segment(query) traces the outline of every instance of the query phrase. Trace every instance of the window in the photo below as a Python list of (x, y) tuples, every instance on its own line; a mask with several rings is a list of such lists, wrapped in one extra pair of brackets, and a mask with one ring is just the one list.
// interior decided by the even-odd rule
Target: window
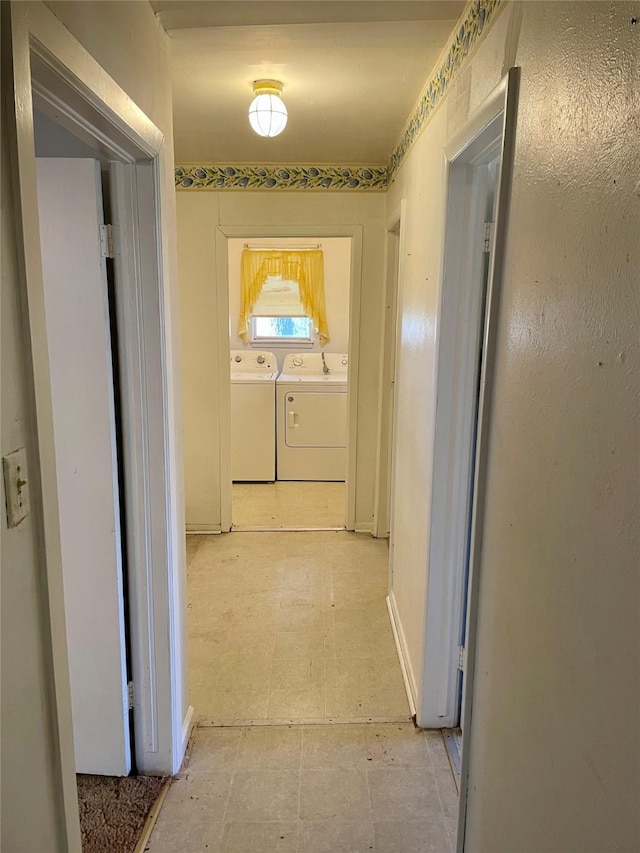
[(312, 327), (310, 317), (284, 316), (271, 317), (262, 315), (258, 316), (253, 315), (251, 321), (252, 341), (261, 341), (279, 339), (286, 341), (300, 340), (311, 341), (312, 337)]
[(251, 311), (251, 342), (272, 342), (280, 340), (284, 342), (311, 342), (313, 337), (312, 321), (305, 313), (301, 302), (298, 282), (283, 279), (278, 275), (268, 277)]
[[(284, 318), (308, 317), (313, 333), (301, 338), (289, 335), (268, 339), (260, 336), (259, 341), (277, 340), (306, 342), (309, 347), (316, 338), (324, 346), (329, 340), (324, 291), (323, 253), (320, 248), (309, 250), (281, 249), (252, 249), (245, 246), (241, 258), (241, 298), (238, 322), (238, 337), (247, 344), (255, 340), (253, 317)], [(291, 329), (291, 325), (281, 324), (274, 330)]]

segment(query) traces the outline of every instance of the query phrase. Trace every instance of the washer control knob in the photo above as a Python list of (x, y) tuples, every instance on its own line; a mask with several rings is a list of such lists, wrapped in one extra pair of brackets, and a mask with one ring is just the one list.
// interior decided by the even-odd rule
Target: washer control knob
[(236, 355), (235, 357), (235, 361), (238, 363), (240, 363), (242, 360), (242, 356), (240, 355)]
[(294, 366), (298, 367), (303, 365), (303, 360), (301, 357), (297, 356), (293, 358), (292, 362)]
[(257, 363), (262, 365), (263, 364), (265, 363), (265, 359), (264, 355), (258, 355), (256, 361), (257, 359)]

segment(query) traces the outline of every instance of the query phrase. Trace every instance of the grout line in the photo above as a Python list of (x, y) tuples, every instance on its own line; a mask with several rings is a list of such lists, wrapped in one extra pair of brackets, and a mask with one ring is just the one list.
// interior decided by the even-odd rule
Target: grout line
[(242, 739), (242, 733), (241, 731), (239, 736), (230, 779), (229, 786), (222, 817), (222, 833), (224, 836), (224, 829), (228, 806), (230, 799), (234, 781), (240, 750)]
[(301, 805), (301, 796), (303, 761), (304, 739), (304, 726), (301, 732), (300, 752), (299, 769), (298, 807), (297, 808), (296, 835), (296, 853), (300, 850), (301, 819), (300, 807)]

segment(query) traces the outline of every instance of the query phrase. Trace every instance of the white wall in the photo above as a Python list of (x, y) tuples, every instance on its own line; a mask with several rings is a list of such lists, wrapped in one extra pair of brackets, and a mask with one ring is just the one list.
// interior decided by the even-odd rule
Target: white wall
[(360, 380), (359, 384), (356, 495), (356, 527), (371, 529), (375, 474), (378, 382), (384, 263), (384, 195), (376, 193), (289, 192), (186, 191), (177, 193), (179, 260), (184, 382), (185, 466), (187, 529), (220, 530), (220, 469), (219, 456), (216, 317), (218, 309), (215, 290), (216, 260), (216, 226), (308, 226), (363, 225), (362, 275), (362, 304), (360, 320)]
[(638, 525), (638, 287), (640, 214), (634, 185), (638, 174), (637, 117), (638, 65), (634, 3), (526, 2), (507, 7), (411, 151), (388, 194), (390, 214), (404, 197), (407, 204), (401, 347), (397, 393), (399, 415), (394, 593), (414, 672), (420, 673), (424, 649), (421, 616), (425, 604), (435, 395), (433, 384), (442, 241), (443, 146), (511, 65), (521, 65), (522, 76), (506, 272), (501, 300), (486, 500), (470, 766), (466, 851), (506, 853), (587, 853), (638, 850), (638, 732), (639, 610), (637, 529)]
[[(270, 246), (281, 248), (318, 244), (323, 253), (326, 313), (330, 340), (324, 349), (328, 352), (348, 353), (349, 336), (350, 257), (351, 247), (351, 238), (321, 238), (312, 240), (301, 238), (261, 238), (251, 242), (261, 246)], [(229, 238), (228, 242), (229, 282), (230, 345), (232, 349), (251, 349), (238, 335), (238, 319), (240, 312), (241, 278), (241, 256), (246, 239)], [(278, 347), (270, 345), (278, 360), (278, 365), (281, 370), (285, 355), (295, 349), (291, 344), (285, 344)], [(319, 351), (321, 347), (316, 339), (311, 350)]]
[[(2, 849), (9, 851), (56, 851), (79, 850), (79, 839), (64, 839), (62, 795), (63, 784), (75, 781), (63, 775), (56, 739), (51, 640), (47, 619), (38, 471), (29, 356), (20, 349), (28, 338), (23, 305), (19, 304), (25, 289), (18, 281), (14, 261), (15, 241), (7, 180), (12, 176), (3, 159), (2, 178), (2, 454), (26, 444), (29, 455), (33, 514), (15, 530), (7, 531), (5, 521), (2, 527)], [(175, 586), (176, 608), (181, 608), (184, 558), (180, 431), (177, 414), (180, 410), (179, 387), (176, 357), (175, 241), (171, 99), (168, 38), (157, 23), (149, 4), (141, 2), (120, 2), (114, 15), (114, 3), (53, 2), (46, 4), (80, 42), (165, 134), (167, 156), (164, 176), (163, 241), (166, 292), (165, 311), (168, 337), (169, 403), (174, 419), (171, 437), (172, 491), (175, 533), (173, 563), (176, 572), (168, 581)], [(179, 716), (187, 711), (186, 670), (181, 695), (175, 698)], [(27, 15), (42, 5), (35, 2), (24, 5)], [(10, 125), (2, 121), (3, 149)], [(2, 74), (3, 97), (7, 78)], [(179, 758), (174, 752), (167, 760)]]
[(1, 336), (1, 454), (5, 455), (20, 447), (28, 449), (28, 476), (31, 492), (31, 513), (16, 529), (7, 529), (3, 493), (1, 532), (1, 712), (1, 848), (8, 851), (48, 850), (64, 851), (66, 843), (62, 818), (63, 806), (59, 751), (53, 735), (55, 708), (50, 635), (47, 620), (47, 596), (41, 538), (42, 519), (37, 485), (38, 465), (33, 432), (33, 407), (29, 371), (29, 360), (22, 323), (24, 307), (16, 256), (14, 230), (16, 219), (10, 184), (11, 173), (7, 148), (7, 122), (3, 111), (2, 129), (1, 198), (2, 319)]

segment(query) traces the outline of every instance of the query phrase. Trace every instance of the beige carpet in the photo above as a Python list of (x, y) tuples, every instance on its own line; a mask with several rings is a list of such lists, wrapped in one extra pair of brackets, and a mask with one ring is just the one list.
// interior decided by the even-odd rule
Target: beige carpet
[(164, 784), (165, 778), (144, 776), (118, 778), (101, 776), (77, 775), (79, 810), (83, 853), (133, 853), (149, 813)]

